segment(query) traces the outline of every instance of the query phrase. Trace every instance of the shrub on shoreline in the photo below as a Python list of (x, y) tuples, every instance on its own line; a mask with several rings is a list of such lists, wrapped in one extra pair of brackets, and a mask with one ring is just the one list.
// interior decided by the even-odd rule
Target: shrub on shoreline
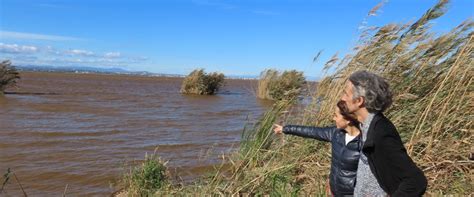
[(257, 97), (262, 99), (275, 100), (290, 100), (300, 94), (302, 86), (306, 83), (302, 72), (299, 72), (295, 70), (285, 71), (281, 73), (276, 70), (272, 69), (268, 69), (261, 73), (258, 82), (257, 93)]
[(182, 84), (180, 92), (184, 94), (191, 94), (208, 95), (212, 95), (216, 93), (224, 84), (224, 78), (225, 78), (224, 74), (215, 72), (206, 74), (203, 69), (196, 69), (189, 74), (184, 80)]
[(0, 95), (1, 93), (2, 95), (6, 88), (10, 87), (15, 86), (20, 77), (19, 73), (14, 66), (12, 66), (10, 61), (9, 60), (5, 60), (0, 63)]
[(155, 154), (145, 156), (145, 159), (141, 165), (137, 166), (131, 168), (128, 174), (124, 175), (123, 179), (121, 180), (125, 190), (126, 196), (151, 196), (155, 194), (159, 190), (168, 185), (168, 178), (166, 164)]

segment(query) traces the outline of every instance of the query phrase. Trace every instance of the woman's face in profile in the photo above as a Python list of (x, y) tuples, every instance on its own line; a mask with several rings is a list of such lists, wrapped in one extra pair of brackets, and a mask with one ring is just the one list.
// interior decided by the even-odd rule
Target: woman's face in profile
[(349, 122), (348, 120), (344, 119), (340, 112), (339, 108), (336, 107), (333, 119), (335, 122), (337, 128), (344, 129), (348, 126)]

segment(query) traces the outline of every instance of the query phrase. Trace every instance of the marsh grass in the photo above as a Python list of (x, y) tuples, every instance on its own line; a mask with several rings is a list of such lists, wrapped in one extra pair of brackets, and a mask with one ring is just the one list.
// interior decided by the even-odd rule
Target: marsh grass
[(290, 100), (297, 96), (301, 93), (303, 86), (306, 82), (302, 72), (299, 72), (295, 70), (292, 70), (280, 72), (271, 68), (261, 72), (258, 82), (257, 90), (256, 94), (258, 98), (272, 100)]
[(196, 69), (189, 74), (183, 81), (180, 92), (184, 94), (191, 94), (208, 95), (212, 95), (216, 93), (224, 84), (224, 78), (225, 78), (224, 74), (215, 72), (213, 73), (205, 73), (203, 69)]
[[(271, 130), (273, 123), (287, 123), (324, 126), (333, 123), (331, 119), (335, 104), (340, 98), (343, 87), (349, 75), (358, 70), (369, 70), (386, 78), (391, 86), (394, 94), (394, 103), (385, 113), (395, 124), (409, 153), (414, 161), (424, 172), (428, 179), (428, 194), (435, 195), (455, 194), (460, 195), (471, 195), (474, 191), (474, 163), (470, 158), (474, 138), (472, 127), (474, 106), (472, 102), (474, 67), (473, 21), (468, 19), (447, 33), (432, 33), (430, 22), (442, 16), (445, 12), (448, 1), (441, 0), (413, 23), (405, 24), (390, 24), (380, 27), (368, 27), (361, 32), (361, 37), (351, 53), (341, 58), (336, 54), (326, 65), (323, 73), (328, 73), (318, 84), (317, 91), (312, 97), (313, 102), (299, 113), (293, 113), (293, 102), (278, 102), (254, 124), (244, 129), (241, 148), (233, 154), (223, 157), (223, 165), (217, 166), (214, 174), (188, 186), (172, 187), (162, 191), (167, 194), (186, 194), (227, 196), (231, 195), (252, 196), (268, 195), (277, 196), (307, 195), (318, 196), (325, 195), (330, 165), (330, 153), (329, 144), (291, 136), (275, 136)], [(266, 71), (263, 76), (263, 86), (270, 86), (269, 80), (277, 75), (274, 71)], [(262, 91), (263, 96), (269, 92)]]
[(3, 94), (6, 88), (14, 86), (20, 78), (19, 72), (17, 71), (15, 67), (11, 65), (11, 61), (7, 60), (3, 60), (5, 61), (0, 62), (0, 94)]
[(474, 193), (473, 184), (473, 174), (474, 162), (468, 158), (472, 148), (473, 137), (472, 132), (472, 114), (474, 108), (472, 104), (473, 59), (474, 55), (473, 50), (473, 21), (469, 19), (460, 24), (449, 32), (442, 34), (435, 34), (430, 32), (431, 28), (430, 21), (442, 16), (446, 10), (447, 1), (442, 0), (429, 10), (419, 19), (411, 24), (390, 24), (380, 27), (373, 28), (365, 32), (371, 39), (362, 40), (356, 47), (354, 55), (348, 55), (332, 67), (336, 71), (322, 80), (314, 97), (320, 102), (314, 102), (311, 108), (318, 113), (305, 114), (305, 124), (323, 124), (328, 122), (333, 109), (333, 105), (340, 97), (342, 88), (350, 73), (359, 70), (368, 70), (379, 74), (387, 79), (393, 90), (395, 98), (393, 106), (385, 113), (396, 125), (409, 153), (428, 178), (429, 184), (428, 192), (447, 194), (451, 193), (464, 194), (470, 194)]

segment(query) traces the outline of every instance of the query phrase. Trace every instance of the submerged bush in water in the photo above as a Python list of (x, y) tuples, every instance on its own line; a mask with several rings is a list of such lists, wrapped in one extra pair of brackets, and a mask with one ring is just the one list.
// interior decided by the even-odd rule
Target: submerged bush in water
[(181, 93), (188, 94), (210, 95), (215, 94), (224, 83), (224, 78), (225, 78), (224, 74), (215, 72), (206, 74), (203, 69), (196, 69), (189, 74), (184, 80), (181, 87)]
[(10, 87), (15, 85), (18, 79), (20, 79), (19, 73), (18, 72), (15, 67), (11, 66), (11, 62), (9, 60), (5, 60), (0, 63), (0, 94), (3, 93), (6, 88)]
[(298, 95), (301, 91), (302, 86), (305, 84), (305, 79), (302, 72), (299, 72), (295, 70), (285, 71), (280, 74), (277, 70), (269, 69), (262, 72), (259, 79), (258, 83), (257, 92), (257, 96), (262, 99), (277, 100), (290, 100)]

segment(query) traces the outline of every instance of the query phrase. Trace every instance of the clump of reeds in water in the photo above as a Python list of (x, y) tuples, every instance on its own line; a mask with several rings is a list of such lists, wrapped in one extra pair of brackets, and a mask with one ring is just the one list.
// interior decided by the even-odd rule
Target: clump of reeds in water
[(196, 69), (189, 74), (184, 80), (182, 84), (180, 92), (185, 94), (189, 94), (210, 95), (215, 94), (224, 84), (224, 78), (225, 78), (224, 74), (215, 72), (209, 74), (205, 73), (203, 69)]
[(429, 180), (427, 193), (436, 195), (443, 194), (469, 195), (474, 193), (473, 182), (473, 162), (470, 158), (474, 136), (472, 132), (472, 112), (474, 108), (472, 104), (473, 76), (474, 71), (473, 30), (474, 24), (471, 20), (467, 20), (446, 34), (433, 34), (430, 28), (430, 21), (442, 16), (446, 10), (447, 1), (441, 1), (412, 24), (390, 24), (380, 27), (371, 27), (362, 32), (361, 39), (353, 52), (340, 59), (335, 55), (327, 64), (326, 69), (335, 70), (318, 83), (317, 91), (313, 97), (313, 103), (306, 108), (299, 118), (286, 119), (287, 110), (291, 110), (291, 102), (278, 102), (255, 124), (245, 129), (241, 148), (223, 161), (231, 166), (227, 168), (217, 167), (213, 175), (199, 181), (192, 185), (172, 188), (163, 191), (172, 194), (184, 194), (191, 193), (201, 195), (280, 195), (284, 196), (299, 195), (324, 195), (327, 186), (330, 162), (330, 153), (329, 144), (291, 136), (274, 136), (270, 126), (276, 122), (323, 126), (331, 124), (336, 102), (340, 99), (341, 93), (349, 75), (358, 70), (367, 70), (380, 74), (388, 80), (395, 96), (393, 106), (385, 113), (395, 124), (411, 156)]
[(262, 99), (277, 100), (289, 100), (300, 94), (302, 87), (305, 83), (305, 77), (303, 76), (303, 72), (299, 72), (295, 70), (285, 71), (281, 73), (279, 71), (272, 69), (267, 69), (261, 73), (258, 82), (257, 93), (257, 97)]
[(1, 62), (0, 63), (0, 95), (1, 93), (2, 95), (6, 88), (14, 86), (17, 82), (20, 77), (19, 73), (14, 66), (12, 66), (10, 61), (9, 60), (5, 60)]

